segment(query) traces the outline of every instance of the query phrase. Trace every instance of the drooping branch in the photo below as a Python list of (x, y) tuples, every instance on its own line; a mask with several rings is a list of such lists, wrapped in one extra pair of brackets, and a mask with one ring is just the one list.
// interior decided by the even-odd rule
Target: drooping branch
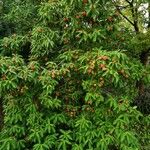
[(126, 16), (122, 13), (120, 9), (116, 7), (118, 11), (122, 16), (124, 18), (133, 26), (134, 26), (134, 23)]
[(133, 0), (130, 2), (129, 0), (125, 0), (127, 3), (132, 4), (133, 2)]
[(113, 3), (117, 10), (123, 18), (127, 20), (133, 27), (136, 33), (139, 33), (138, 20), (138, 14), (137, 16), (138, 12), (138, 8), (136, 8), (138, 7), (134, 8), (134, 3), (133, 5), (134, 1), (135, 0), (129, 1), (130, 0), (125, 0), (129, 5), (132, 15), (133, 20), (131, 20), (125, 15), (124, 14), (121, 10), (116, 1), (114, 0), (112, 0)]
[(122, 5), (117, 5), (117, 7), (121, 10), (125, 9), (129, 7), (129, 5), (124, 6)]
[(133, 27), (134, 25), (134, 24), (127, 16), (123, 14), (120, 8), (114, 0), (112, 1), (115, 7), (122, 17), (126, 19)]

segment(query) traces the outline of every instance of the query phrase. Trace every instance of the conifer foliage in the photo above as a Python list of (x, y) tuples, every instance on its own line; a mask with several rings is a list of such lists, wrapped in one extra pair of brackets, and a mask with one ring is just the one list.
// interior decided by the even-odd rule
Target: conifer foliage
[(150, 134), (148, 130), (150, 119), (149, 115), (144, 115), (133, 105), (133, 101), (138, 94), (138, 90), (135, 84), (142, 78), (147, 85), (150, 81), (150, 77), (148, 73), (148, 68), (144, 67), (138, 58), (128, 54), (128, 41), (132, 36), (127, 37), (129, 32), (125, 29), (120, 31), (119, 23), (122, 19), (118, 12), (109, 0), (36, 0), (5, 0), (2, 4), (0, 30), (2, 34), (0, 38), (0, 124), (0, 150), (117, 150), (138, 150), (143, 149), (147, 150), (149, 146)]

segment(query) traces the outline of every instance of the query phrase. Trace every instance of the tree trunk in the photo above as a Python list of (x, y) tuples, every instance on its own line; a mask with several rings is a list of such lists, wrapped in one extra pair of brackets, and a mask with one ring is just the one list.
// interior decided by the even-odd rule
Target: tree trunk
[[(150, 50), (149, 49), (145, 51), (142, 51), (139, 57), (140, 57), (140, 60), (144, 67), (145, 66), (146, 67), (148, 63), (149, 52)], [(141, 80), (137, 82), (137, 86), (139, 93), (139, 95), (143, 95), (144, 93), (144, 88), (145, 86), (142, 79)], [(150, 27), (150, 4), (149, 2), (148, 10), (149, 16), (149, 20), (147, 29), (149, 29)], [(138, 25), (136, 22), (136, 19), (134, 22), (134, 27), (137, 34), (139, 33), (139, 29), (138, 28), (137, 29)]]
[[(141, 52), (140, 56), (140, 60), (143, 65), (143, 66), (147, 66), (148, 60), (148, 51), (144, 51), (142, 52)], [(139, 92), (138, 93), (139, 95), (143, 95), (144, 93), (144, 88), (145, 86), (142, 79), (141, 80), (137, 82), (137, 87)]]
[(148, 10), (149, 16), (148, 29), (150, 28), (150, 1), (149, 3)]

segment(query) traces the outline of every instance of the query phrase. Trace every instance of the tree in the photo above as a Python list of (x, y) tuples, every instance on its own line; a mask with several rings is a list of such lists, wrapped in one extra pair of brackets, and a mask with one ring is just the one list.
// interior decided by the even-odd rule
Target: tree
[[(76, 1), (70, 0), (52, 0), (46, 1), (22, 0), (12, 1), (6, 0), (3, 4), (3, 13), (2, 17), (5, 24), (9, 25), (9, 34), (5, 30), (1, 39), (0, 73), (1, 107), (0, 119), (3, 119), (3, 126), (1, 127), (0, 142), (0, 149), (9, 149), (7, 150), (23, 149), (44, 150), (49, 149), (74, 150), (93, 149), (97, 150), (118, 149), (122, 150), (133, 149), (145, 149), (148, 147), (149, 137), (148, 129), (150, 116), (141, 113), (133, 104), (133, 101), (138, 94), (137, 82), (142, 79), (147, 82), (150, 81), (147, 67), (140, 62), (139, 55), (141, 51), (135, 55), (132, 55), (133, 46), (138, 46), (138, 36), (135, 32), (125, 27), (120, 28), (120, 24), (123, 20), (120, 14), (126, 19), (118, 6), (119, 1), (98, 0), (94, 1), (88, 0), (80, 0)], [(142, 35), (144, 40), (148, 33)]]
[[(150, 4), (148, 0), (140, 0), (142, 1), (134, 0), (130, 0), (132, 1), (127, 0), (121, 1), (119, 0), (115, 1), (115, 0), (113, 1), (114, 5), (123, 18), (129, 23), (134, 30), (136, 34), (136, 36), (134, 36), (132, 41), (133, 45), (132, 50), (136, 51), (141, 62), (145, 67), (148, 63), (148, 60), (150, 52), (149, 42), (150, 44), (149, 38), (149, 34), (150, 20), (149, 15), (150, 17)], [(144, 91), (144, 84), (142, 80), (142, 78), (137, 84), (137, 85), (139, 89), (139, 95), (142, 95)], [(123, 13), (126, 11), (132, 15), (128, 15), (127, 17), (127, 15)], [(145, 33), (142, 32), (147, 32)]]

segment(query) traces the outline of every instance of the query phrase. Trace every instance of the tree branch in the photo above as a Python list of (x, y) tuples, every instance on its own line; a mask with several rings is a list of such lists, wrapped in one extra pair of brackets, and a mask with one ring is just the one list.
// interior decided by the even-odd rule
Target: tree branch
[(139, 32), (138, 21), (138, 8), (136, 6), (135, 8), (132, 2), (130, 5), (131, 10), (134, 23), (132, 24), (134, 24), (134, 28), (137, 34)]
[(130, 4), (133, 3), (128, 0), (124, 0), (128, 3)]
[(122, 16), (124, 18), (134, 27), (136, 33), (140, 32), (139, 31), (138, 22), (137, 9), (138, 8), (134, 9), (134, 4), (133, 6), (134, 1), (135, 0), (133, 0), (130, 2), (129, 0), (125, 0), (129, 5), (130, 6), (133, 19), (133, 21), (130, 20), (127, 16), (123, 14), (121, 10), (118, 6), (115, 0), (112, 0), (112, 1), (114, 5), (118, 11)]
[(120, 10), (125, 9), (129, 7), (129, 5), (124, 6), (120, 5), (116, 5)]
[(114, 0), (112, 0), (113, 3), (116, 8), (123, 18), (125, 18), (133, 27), (134, 25), (134, 24), (128, 17), (123, 14), (119, 8), (119, 7)]
[(127, 3), (131, 5), (132, 3), (133, 5), (134, 0), (133, 0), (130, 2), (129, 0), (125, 0)]
[(124, 18), (133, 26), (134, 26), (134, 24), (128, 17), (123, 14), (114, 0), (112, 0), (112, 1), (114, 5), (118, 11), (122, 16)]
[(117, 8), (117, 9), (122, 16), (123, 17), (133, 26), (134, 26), (134, 23), (126, 16), (121, 12), (121, 10)]

